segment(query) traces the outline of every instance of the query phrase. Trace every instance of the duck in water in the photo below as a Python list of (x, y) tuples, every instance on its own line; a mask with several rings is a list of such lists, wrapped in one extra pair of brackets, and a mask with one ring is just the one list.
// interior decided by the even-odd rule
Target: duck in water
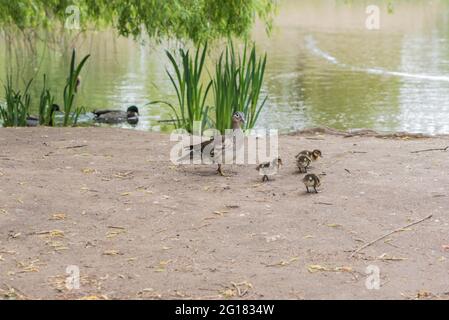
[(44, 123), (41, 121), (39, 116), (28, 116), (26, 120), (28, 128), (29, 127), (34, 127), (39, 125), (39, 124), (51, 126), (54, 126), (54, 113), (60, 111), (60, 109), (59, 105), (55, 104), (52, 104), (51, 109), (50, 107), (49, 114), (48, 123)]
[(133, 105), (133, 106), (128, 107), (127, 111), (106, 109), (104, 110), (97, 110), (93, 111), (94, 116), (94, 120), (100, 123), (115, 124), (126, 122), (133, 125), (138, 123), (139, 119), (139, 111), (137, 107)]

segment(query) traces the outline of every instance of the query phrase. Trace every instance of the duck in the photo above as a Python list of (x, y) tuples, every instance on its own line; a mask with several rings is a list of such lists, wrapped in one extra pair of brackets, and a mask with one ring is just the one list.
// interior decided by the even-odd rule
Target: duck
[(92, 113), (95, 115), (94, 120), (100, 123), (116, 124), (124, 122), (128, 122), (130, 124), (137, 124), (139, 120), (139, 112), (138, 108), (134, 105), (130, 106), (127, 110), (128, 111), (106, 109), (104, 110), (94, 110)]
[(256, 168), (256, 170), (258, 170), (260, 175), (263, 175), (262, 182), (269, 181), (269, 176), (272, 175), (276, 174), (279, 169), (283, 164), (282, 159), (278, 157), (270, 161), (259, 164)]
[(307, 168), (309, 167), (312, 160), (311, 159), (309, 156), (302, 154), (304, 155), (298, 155), (296, 159), (296, 163), (298, 168), (301, 173), (307, 173)]
[[(208, 159), (213, 163), (218, 164), (217, 173), (221, 176), (226, 176), (222, 169), (223, 162), (231, 162), (234, 158), (234, 153), (244, 145), (240, 143), (244, 137), (242, 127), (245, 123), (245, 116), (243, 112), (237, 111), (232, 114), (232, 135), (230, 136), (223, 135), (221, 136), (217, 135), (199, 144), (191, 145), (187, 146), (188, 154), (178, 159), (178, 164), (188, 159), (192, 160), (196, 155), (200, 155), (203, 160)], [(228, 158), (230, 154), (233, 158), (232, 159)]]
[(311, 173), (306, 175), (305, 176), (302, 180), (307, 189), (307, 193), (311, 193), (310, 189), (308, 188), (313, 188), (316, 194), (317, 193), (318, 193), (317, 189), (321, 184), (320, 178), (316, 175)]
[(298, 158), (301, 155), (305, 155), (309, 157), (311, 160), (315, 161), (322, 157), (322, 153), (320, 150), (316, 149), (312, 151), (306, 150), (304, 150), (299, 153), (294, 157)]
[(78, 76), (76, 80), (75, 88), (74, 92), (75, 90), (75, 93), (77, 93), (79, 88), (81, 84), (81, 76)]
[[(39, 116), (33, 116), (31, 115), (26, 118), (26, 122), (28, 127), (35, 127), (41, 124)], [(60, 111), (60, 109), (59, 105), (53, 103), (50, 109), (49, 121), (48, 126), (54, 126), (54, 113)]]

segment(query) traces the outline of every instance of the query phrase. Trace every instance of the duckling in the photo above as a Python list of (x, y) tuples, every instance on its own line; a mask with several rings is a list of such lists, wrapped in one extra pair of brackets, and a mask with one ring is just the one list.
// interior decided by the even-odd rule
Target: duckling
[(119, 110), (94, 110), (93, 113), (95, 116), (94, 120), (101, 123), (116, 124), (121, 123), (126, 121), (130, 124), (137, 124), (139, 120), (139, 111), (137, 107), (133, 105), (128, 108), (126, 112)]
[(307, 189), (307, 193), (311, 193), (310, 192), (309, 188), (313, 188), (316, 194), (317, 193), (318, 193), (317, 189), (315, 189), (321, 185), (320, 179), (317, 175), (313, 174), (307, 174), (302, 180)]
[[(39, 125), (40, 124), (41, 124), (39, 116), (28, 116), (26, 119), (27, 126), (30, 127), (34, 127)], [(54, 126), (54, 116), (53, 116), (55, 112), (59, 112), (61, 110), (60, 109), (59, 105), (55, 104), (52, 104), (50, 111), (50, 122), (49, 120), (48, 126)]]
[(298, 154), (296, 156), (297, 159), (300, 155), (305, 155), (309, 157), (310, 159), (314, 161), (318, 160), (318, 158), (322, 157), (322, 152), (320, 150), (316, 149), (312, 151), (310, 151), (306, 150), (302, 151)]
[(307, 173), (307, 169), (312, 161), (311, 158), (306, 155), (298, 155), (297, 159), (296, 160), (297, 166), (300, 172), (303, 173)]
[(265, 162), (257, 166), (256, 170), (258, 170), (259, 174), (263, 175), (262, 181), (265, 182), (265, 181), (269, 181), (269, 176), (272, 175), (276, 174), (279, 169), (283, 164), (281, 158), (276, 158), (271, 161), (267, 162)]

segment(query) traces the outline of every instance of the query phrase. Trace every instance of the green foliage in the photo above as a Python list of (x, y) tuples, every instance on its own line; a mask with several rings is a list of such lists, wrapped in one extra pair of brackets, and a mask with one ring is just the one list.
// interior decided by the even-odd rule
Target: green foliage
[(233, 112), (240, 111), (244, 113), (246, 118), (245, 130), (253, 128), (266, 101), (267, 97), (259, 104), (259, 99), (263, 82), (267, 58), (266, 53), (262, 58), (258, 58), (256, 54), (256, 48), (254, 43), (249, 54), (246, 43), (242, 54), (236, 54), (232, 41), (230, 41), (224, 53), (222, 53), (217, 63), (215, 70), (215, 75), (213, 88), (215, 104), (215, 125), (216, 129), (223, 133), (227, 129), (231, 127), (231, 116)]
[(266, 22), (267, 29), (271, 28), (272, 15), (276, 9), (277, 0), (144, 0), (140, 1), (132, 0), (80, 0), (76, 1), (62, 0), (0, 0), (0, 27), (14, 25), (21, 30), (33, 32), (33, 29), (42, 28), (50, 30), (62, 25), (70, 15), (66, 11), (68, 6), (75, 5), (79, 8), (81, 28), (86, 29), (91, 26), (112, 25), (117, 29), (120, 35), (137, 37), (145, 32), (153, 39), (171, 38), (184, 39), (190, 39), (198, 43), (207, 39), (218, 38), (224, 36), (247, 36), (257, 16)]
[(230, 40), (228, 45), (215, 64), (215, 72), (212, 80), (201, 79), (205, 63), (207, 46), (197, 48), (193, 58), (188, 51), (180, 50), (180, 61), (179, 63), (171, 53), (166, 51), (174, 71), (174, 75), (166, 70), (177, 96), (178, 107), (166, 101), (155, 101), (150, 104), (162, 103), (169, 106), (174, 114), (173, 122), (176, 128), (183, 128), (192, 134), (194, 130), (193, 121), (201, 122), (201, 130), (204, 131), (208, 118), (209, 107), (206, 106), (206, 99), (211, 88), (213, 93), (215, 116), (214, 128), (223, 133), (232, 127), (231, 117), (234, 112), (239, 111), (244, 113), (247, 121), (244, 130), (253, 128), (268, 97), (259, 103), (267, 58), (266, 54), (262, 57), (257, 57), (255, 44), (249, 51), (246, 44), (242, 54), (236, 53), (233, 44)]
[(176, 92), (178, 103), (178, 109), (168, 102), (164, 101), (156, 101), (151, 103), (162, 103), (168, 105), (174, 113), (176, 119), (174, 121), (176, 127), (186, 129), (189, 133), (193, 133), (195, 121), (200, 122), (203, 129), (207, 120), (208, 108), (206, 105), (206, 100), (209, 91), (212, 85), (212, 81), (208, 82), (205, 87), (202, 82), (202, 78), (207, 50), (207, 43), (201, 50), (201, 46), (197, 47), (194, 57), (191, 55), (189, 50), (186, 51), (182, 49), (179, 50), (180, 55), (180, 59), (179, 63), (172, 54), (167, 50), (166, 53), (174, 70), (174, 75), (167, 70), (168, 76)]
[(0, 117), (2, 120), (4, 127), (21, 126), (26, 126), (30, 108), (31, 100), (30, 94), (28, 93), (32, 80), (29, 81), (23, 93), (19, 90), (14, 90), (12, 84), (12, 76), (7, 76), (7, 83), (4, 87), (5, 91), (5, 100), (6, 102), (4, 106), (0, 106)]
[[(19, 90), (14, 89), (12, 83), (12, 76), (8, 76), (6, 85), (4, 86), (5, 90), (5, 105), (0, 107), (0, 118), (4, 126), (26, 126), (31, 104), (31, 95), (28, 93), (32, 82), (32, 80), (29, 81), (23, 93)], [(80, 114), (86, 111), (81, 107), (76, 107), (75, 100), (77, 92), (77, 82), (82, 69), (90, 56), (85, 56), (79, 64), (75, 64), (76, 58), (76, 53), (73, 49), (71, 60), (69, 74), (66, 85), (63, 92), (64, 110), (63, 126), (76, 125)], [(55, 108), (54, 103), (55, 99), (47, 85), (47, 78), (44, 73), (43, 89), (42, 87), (38, 105), (39, 115), (39, 125), (54, 126), (54, 114)]]
[(63, 126), (75, 125), (82, 110), (83, 109), (75, 106), (75, 100), (77, 88), (77, 83), (81, 71), (84, 66), (90, 55), (85, 56), (78, 65), (75, 64), (76, 58), (76, 51), (73, 49), (70, 66), (69, 75), (67, 79), (67, 83), (64, 89), (63, 97), (64, 115), (63, 122)]
[(215, 128), (223, 134), (225, 130), (231, 127), (231, 116), (236, 108), (235, 108), (237, 97), (235, 95), (236, 89), (235, 87), (237, 79), (237, 68), (235, 64), (235, 61), (229, 53), (229, 49), (227, 46), (225, 54), (221, 54), (215, 68), (215, 77), (213, 81), (213, 85), (215, 117)]
[(40, 97), (39, 104), (39, 124), (46, 126), (54, 126), (54, 111), (53, 106), (54, 102), (54, 98), (50, 91), (47, 87), (47, 78), (45, 74), (44, 75), (43, 86)]

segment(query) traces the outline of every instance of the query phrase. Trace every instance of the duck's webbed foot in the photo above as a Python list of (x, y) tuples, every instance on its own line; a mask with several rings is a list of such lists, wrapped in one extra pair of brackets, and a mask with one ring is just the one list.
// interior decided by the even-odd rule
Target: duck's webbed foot
[(319, 193), (318, 192), (316, 188), (315, 186), (314, 189), (315, 193)]
[(222, 170), (222, 168), (221, 164), (218, 164), (218, 167), (217, 172), (219, 175), (224, 177), (225, 175)]

